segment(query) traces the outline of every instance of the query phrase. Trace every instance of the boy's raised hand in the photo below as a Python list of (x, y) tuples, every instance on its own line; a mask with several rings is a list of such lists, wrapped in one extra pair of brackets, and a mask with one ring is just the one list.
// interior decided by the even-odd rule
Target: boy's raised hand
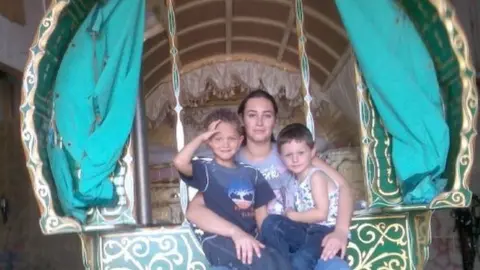
[(219, 132), (216, 128), (220, 124), (221, 120), (217, 120), (217, 121), (212, 122), (208, 127), (207, 131), (201, 134), (202, 141), (205, 142), (207, 141), (213, 136)]

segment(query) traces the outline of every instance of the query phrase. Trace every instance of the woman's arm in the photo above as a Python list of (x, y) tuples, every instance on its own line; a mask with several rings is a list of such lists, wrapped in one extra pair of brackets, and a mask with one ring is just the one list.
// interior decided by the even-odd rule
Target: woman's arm
[(340, 230), (346, 234), (347, 236), (349, 229), (353, 212), (353, 201), (352, 197), (351, 190), (347, 182), (341, 174), (327, 164), (322, 160), (318, 158), (314, 158), (313, 165), (321, 169), (336, 182), (339, 186), (339, 211), (336, 224), (336, 230)]
[(326, 260), (332, 259), (340, 250), (342, 259), (345, 256), (348, 242), (348, 234), (353, 212), (353, 199), (350, 188), (343, 176), (323, 161), (318, 158), (313, 158), (313, 165), (321, 169), (331, 177), (339, 186), (339, 207), (335, 230), (331, 233), (325, 236), (321, 244), (323, 247), (323, 251), (321, 255), (321, 259)]
[(260, 230), (262, 227), (263, 222), (268, 215), (268, 213), (267, 206), (265, 205), (260, 207), (256, 209), (255, 210), (255, 217), (257, 225), (257, 228)]
[(255, 191), (254, 200), (255, 218), (257, 225), (257, 230), (261, 230), (263, 222), (268, 215), (268, 210), (267, 206), (272, 200), (276, 198), (275, 194), (272, 189), (270, 185), (262, 174), (259, 170), (255, 170)]

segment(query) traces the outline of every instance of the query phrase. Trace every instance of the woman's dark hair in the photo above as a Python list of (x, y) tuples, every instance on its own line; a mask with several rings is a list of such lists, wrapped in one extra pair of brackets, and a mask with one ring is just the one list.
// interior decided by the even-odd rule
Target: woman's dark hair
[[(278, 107), (276, 102), (273, 96), (266, 91), (265, 91), (261, 89), (258, 89), (251, 91), (240, 103), (237, 111), (238, 115), (239, 115), (243, 117), (245, 110), (246, 105), (249, 100), (253, 98), (262, 98), (266, 99), (271, 102), (272, 106), (273, 107), (275, 116), (278, 114)], [(271, 140), (273, 142), (275, 142), (275, 138), (273, 134), (272, 133)], [(243, 145), (247, 144), (246, 143), (246, 139), (243, 141)], [(244, 129), (244, 133), (245, 139), (246, 137), (246, 133)]]
[(275, 115), (277, 115), (278, 111), (278, 107), (275, 100), (273, 96), (266, 91), (265, 91), (261, 89), (257, 89), (252, 91), (241, 101), (241, 102), (238, 108), (237, 113), (242, 116), (243, 116), (247, 102), (251, 99), (254, 98), (262, 98), (266, 99), (270, 101), (274, 110)]

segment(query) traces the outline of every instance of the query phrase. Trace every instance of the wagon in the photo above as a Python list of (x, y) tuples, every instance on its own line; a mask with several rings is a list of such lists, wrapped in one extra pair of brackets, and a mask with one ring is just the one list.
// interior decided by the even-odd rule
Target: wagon
[[(78, 233), (82, 244), (84, 266), (88, 269), (193, 269), (209, 268), (194, 231), (183, 214), (195, 191), (186, 187), (171, 166), (172, 155), (199, 130), (199, 124), (208, 111), (220, 107), (235, 107), (251, 89), (262, 88), (274, 95), (281, 107), (279, 126), (294, 121), (304, 122), (322, 143), (320, 156), (341, 172), (354, 188), (357, 205), (351, 227), (351, 238), (346, 258), (353, 269), (423, 269), (429, 257), (432, 212), (439, 209), (469, 207), (472, 195), (468, 185), (473, 161), (476, 130), (477, 94), (467, 40), (449, 0), (385, 0), (355, 8), (346, 1), (275, 0), (253, 1), (216, 0), (136, 1), (55, 0), (51, 5), (38, 27), (24, 72), (21, 109), (22, 118), (21, 133), (32, 185), (40, 210), (40, 227), (45, 235)], [(88, 72), (81, 69), (87, 60), (101, 79), (104, 52), (94, 55), (84, 55), (85, 61), (77, 56), (78, 66), (69, 58), (74, 51), (90, 44), (102, 48), (103, 40), (112, 40), (99, 30), (95, 33), (96, 19), (101, 17), (112, 32), (122, 34), (122, 26), (136, 28), (127, 21), (134, 20), (147, 30), (128, 33), (135, 44), (142, 46), (141, 67), (131, 69), (138, 81), (125, 110), (125, 123), (118, 118), (116, 123), (131, 128), (124, 133), (109, 132), (112, 141), (125, 137), (107, 179), (116, 199), (112, 205), (86, 207), (82, 213), (71, 212), (65, 207), (66, 189), (70, 188), (74, 194), (86, 184), (76, 182), (84, 172), (82, 163), (75, 162), (70, 142), (51, 129), (66, 117), (58, 115), (60, 86), (71, 81), (80, 82)], [(412, 188), (402, 176), (403, 168), (400, 160), (412, 160), (412, 168), (421, 152), (398, 151), (399, 139), (397, 122), (409, 113), (391, 100), (399, 85), (411, 85), (403, 90), (411, 95), (397, 100), (424, 100), (447, 136), (446, 144), (433, 149), (445, 152), (442, 168), (422, 175), (442, 187), (430, 198), (410, 196)], [(422, 60), (402, 66), (402, 48), (388, 56), (382, 49), (381, 38), (389, 35), (388, 27), (399, 36), (398, 41), (418, 46)], [(73, 175), (72, 183), (59, 183), (49, 149), (51, 143), (70, 151), (68, 172)], [(432, 63), (423, 67), (422, 78), (433, 78), (422, 92), (407, 82), (411, 77), (400, 77), (392, 73), (414, 74), (415, 63)], [(124, 18), (111, 22), (101, 14), (107, 5), (112, 15), (123, 12)], [(79, 87), (72, 85), (73, 99), (89, 98)], [(353, 102), (342, 107), (333, 101), (340, 96)], [(428, 131), (417, 133), (407, 138), (424, 138)], [(93, 146), (102, 150), (102, 140), (93, 140)], [(134, 56), (138, 46), (131, 45), (132, 51), (123, 51)], [(82, 109), (68, 108), (73, 116)], [(98, 203), (100, 193), (89, 201)], [(378, 69), (381, 63), (391, 71)], [(151, 15), (158, 23), (150, 24)], [(382, 100), (390, 100), (389, 107)], [(90, 34), (81, 34), (86, 28)], [(413, 107), (404, 103), (404, 109)], [(63, 132), (76, 133), (71, 129)]]

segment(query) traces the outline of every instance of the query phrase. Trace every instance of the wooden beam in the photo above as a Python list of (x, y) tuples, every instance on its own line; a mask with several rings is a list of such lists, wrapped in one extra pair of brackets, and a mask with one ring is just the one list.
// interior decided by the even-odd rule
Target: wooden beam
[(1, 0), (0, 3), (0, 15), (4, 16), (6, 19), (14, 23), (16, 23), (22, 25), (22, 26), (26, 24), (24, 0), (12, 0), (10, 1), (6, 0)]
[(292, 31), (293, 31), (293, 27), (295, 22), (295, 9), (293, 3), (292, 4), (291, 8), (290, 6), (289, 14), (285, 27), (284, 32), (279, 49), (277, 56), (277, 61), (282, 61), (285, 50)]
[(225, 0), (225, 13), (226, 21), (225, 25), (226, 29), (226, 55), (231, 54), (232, 40), (232, 28), (233, 8), (233, 0)]
[(0, 63), (0, 71), (6, 72), (8, 74), (21, 82), (22, 81), (23, 73), (23, 72), (9, 66), (1, 62)]
[[(219, 38), (205, 40), (198, 42), (193, 45), (186, 47), (182, 48), (178, 53), (179, 56), (190, 51), (198, 49), (202, 47), (207, 46), (213, 44), (226, 42), (226, 38), (221, 37)], [(232, 41), (241, 41), (246, 42), (266, 44), (274, 47), (278, 47), (281, 45), (276, 41), (271, 40), (264, 38), (255, 37), (247, 36), (236, 36), (232, 38)], [(146, 72), (144, 76), (144, 80), (148, 80), (151, 76), (155, 75), (155, 72), (165, 65), (169, 63), (171, 59), (171, 55), (169, 58), (166, 58), (162, 61), (158, 60), (157, 64), (151, 69)], [(327, 77), (330, 76), (330, 71), (322, 64), (313, 58), (309, 58), (309, 62), (313, 65), (320, 69)], [(286, 46), (285, 50), (297, 54), (298, 50), (290, 46)]]
[(165, 30), (168, 26), (168, 18), (166, 5), (164, 1), (162, 0), (151, 0), (147, 1), (147, 10), (151, 10), (155, 15), (155, 16), (158, 21), (163, 27)]
[(321, 88), (323, 92), (324, 91), (327, 91), (331, 84), (336, 78), (338, 74), (343, 68), (345, 66), (352, 55), (352, 50), (349, 46), (341, 56), (339, 60), (338, 60), (330, 74), (325, 81)]

